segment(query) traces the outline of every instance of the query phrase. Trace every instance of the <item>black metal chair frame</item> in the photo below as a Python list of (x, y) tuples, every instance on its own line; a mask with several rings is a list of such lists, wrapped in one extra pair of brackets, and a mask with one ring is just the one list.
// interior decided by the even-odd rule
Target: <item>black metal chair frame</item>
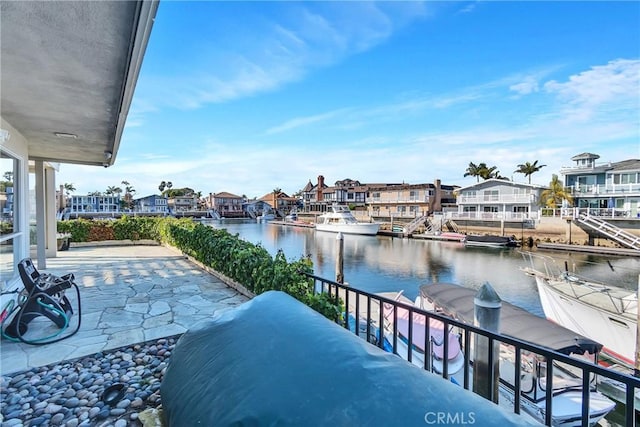
[(18, 311), (9, 324), (5, 329), (4, 334), (12, 338), (20, 338), (27, 332), (29, 323), (38, 316), (44, 316), (50, 319), (57, 327), (61, 329), (68, 325), (68, 320), (73, 313), (71, 304), (65, 295), (65, 290), (71, 287), (75, 278), (72, 273), (61, 276), (57, 276), (50, 274), (40, 274), (29, 257), (18, 262), (18, 270), (25, 289), (20, 296), (23, 300)]

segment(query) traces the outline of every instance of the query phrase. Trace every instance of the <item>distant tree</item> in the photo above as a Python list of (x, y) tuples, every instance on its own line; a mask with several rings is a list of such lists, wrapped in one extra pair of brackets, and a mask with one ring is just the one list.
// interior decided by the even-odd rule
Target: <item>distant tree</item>
[(509, 181), (509, 178), (501, 175), (500, 172), (501, 171), (496, 170), (490, 174), (489, 178), (503, 180)]
[(566, 189), (556, 174), (553, 174), (548, 189), (541, 192), (540, 205), (550, 208), (556, 208), (561, 205), (565, 199), (571, 206), (573, 203), (573, 198), (570, 193), (570, 190)]
[(166, 187), (166, 183), (165, 181), (161, 181), (160, 186), (159, 184), (158, 188), (161, 193), (163, 193)]
[(106, 189), (105, 194), (108, 195), (117, 195), (121, 193), (122, 191), (123, 190), (119, 187), (115, 186), (110, 186)]
[(547, 165), (538, 165), (538, 159), (534, 163), (526, 162), (527, 163), (517, 165), (518, 169), (513, 172), (520, 173), (525, 175), (525, 177), (528, 177), (528, 183), (531, 184), (531, 175), (541, 170), (541, 169)]
[(470, 162), (468, 167), (467, 168), (465, 173), (464, 176), (465, 177), (469, 176), (476, 177), (478, 183), (479, 181), (480, 173), (481, 171), (480, 166), (472, 162)]
[(481, 163), (479, 166), (480, 168), (479, 175), (482, 179), (486, 180), (492, 178), (494, 178), (496, 171), (497, 167), (496, 166), (488, 167), (485, 163)]
[(76, 189), (72, 183), (66, 183), (62, 185), (64, 186), (63, 187), (67, 196), (70, 196), (71, 193), (76, 191)]
[(490, 167), (484, 162), (477, 164), (470, 162), (463, 177), (471, 176), (476, 178), (478, 183), (480, 178), (484, 180), (493, 178), (500, 179), (507, 179), (506, 177), (502, 177), (498, 171), (496, 166), (492, 166)]
[(6, 171), (7, 172), (4, 172), (3, 176), (7, 182), (12, 182), (14, 173), (13, 171)]
[(90, 196), (101, 196), (103, 195), (102, 192), (98, 191), (94, 191), (87, 194)]
[(128, 182), (128, 181), (124, 180), (120, 183), (125, 186), (124, 205), (126, 207), (130, 209), (133, 208), (133, 195), (136, 191), (132, 185)]

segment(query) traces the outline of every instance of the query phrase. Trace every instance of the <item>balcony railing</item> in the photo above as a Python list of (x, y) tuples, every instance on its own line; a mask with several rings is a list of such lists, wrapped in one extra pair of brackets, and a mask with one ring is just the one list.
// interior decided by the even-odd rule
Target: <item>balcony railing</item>
[[(383, 304), (392, 306), (394, 315), (390, 326), (393, 330), (393, 338), (391, 343), (391, 351), (398, 355), (398, 309), (408, 310), (408, 319), (413, 319), (415, 314), (425, 317), (424, 328), (424, 336), (429, 337), (430, 320), (434, 319), (442, 322), (444, 331), (454, 327), (461, 330), (461, 345), (465, 361), (462, 387), (471, 391), (470, 355), (473, 351), (471, 347), (474, 336), (481, 336), (486, 338), (488, 342), (487, 348), (494, 348), (495, 343), (510, 346), (515, 353), (514, 374), (514, 384), (507, 385), (513, 393), (513, 412), (518, 414), (522, 411), (523, 388), (520, 380), (523, 373), (521, 361), (522, 355), (528, 353), (533, 354), (546, 362), (546, 371), (544, 384), (546, 409), (545, 414), (545, 425), (552, 426), (554, 386), (554, 362), (572, 367), (574, 372), (578, 372), (582, 385), (582, 413), (581, 424), (585, 426), (589, 425), (589, 394), (592, 389), (589, 384), (594, 376), (600, 376), (622, 385), (624, 397), (624, 407), (625, 425), (632, 426), (635, 421), (635, 390), (640, 388), (640, 379), (632, 376), (550, 350), (514, 337), (503, 336), (456, 320), (437, 313), (423, 310), (410, 305), (361, 290), (307, 273), (301, 273), (314, 281), (314, 292), (326, 293), (337, 302), (343, 302), (344, 309), (342, 316), (341, 325), (359, 335), (363, 334), (365, 339), (382, 349), (386, 348), (382, 329), (385, 324), (384, 312), (380, 308)], [(441, 374), (443, 378), (448, 378), (448, 339), (443, 341), (443, 368)], [(406, 346), (411, 349), (414, 344), (426, 344), (414, 341), (413, 322), (408, 322), (409, 326)], [(429, 357), (424, 357), (423, 369), (432, 371)], [(493, 366), (493, 354), (489, 351), (489, 367)], [(411, 362), (413, 351), (407, 351), (408, 362)], [(348, 323), (350, 318), (355, 321), (355, 326)], [(491, 377), (495, 372), (491, 369)]]
[(577, 218), (581, 215), (585, 215), (607, 219), (635, 219), (640, 218), (640, 213), (633, 215), (631, 211), (629, 210), (613, 208), (580, 208), (575, 207), (571, 208), (563, 208), (561, 211), (563, 217)]
[(570, 188), (573, 195), (576, 196), (603, 195), (608, 196), (622, 196), (634, 194), (636, 195), (640, 195), (640, 183), (630, 183), (626, 184), (593, 185), (577, 184), (567, 188)]
[(475, 220), (496, 221), (500, 220), (511, 221), (522, 221), (537, 220), (540, 216), (538, 212), (534, 212), (447, 212), (443, 214), (446, 219), (458, 219)]
[(500, 195), (491, 195), (469, 196), (462, 195), (458, 196), (457, 201), (458, 204), (470, 204), (474, 203), (478, 204), (495, 203), (529, 203), (534, 202), (534, 194), (502, 194)]

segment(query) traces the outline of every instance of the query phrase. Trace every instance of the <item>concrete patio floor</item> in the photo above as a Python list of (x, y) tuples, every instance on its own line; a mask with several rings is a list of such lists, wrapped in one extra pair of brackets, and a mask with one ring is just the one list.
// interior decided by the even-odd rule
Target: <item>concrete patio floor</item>
[[(81, 309), (81, 327), (75, 335), (56, 343), (35, 346), (3, 339), (0, 343), (0, 374), (4, 375), (20, 371), (89, 355), (102, 351), (183, 333), (195, 323), (211, 317), (216, 311), (230, 309), (248, 300), (247, 298), (173, 249), (157, 245), (125, 245), (121, 246), (94, 246), (72, 247), (67, 251), (58, 252), (57, 258), (47, 258), (47, 268), (38, 271), (58, 275), (73, 273), (80, 291)], [(31, 340), (52, 335), (59, 331), (48, 318), (40, 316), (29, 324), (29, 329), (25, 337)], [(76, 312), (77, 300), (75, 289), (71, 288), (65, 292), (74, 310), (69, 327), (62, 335), (66, 335), (76, 328), (79, 317)]]

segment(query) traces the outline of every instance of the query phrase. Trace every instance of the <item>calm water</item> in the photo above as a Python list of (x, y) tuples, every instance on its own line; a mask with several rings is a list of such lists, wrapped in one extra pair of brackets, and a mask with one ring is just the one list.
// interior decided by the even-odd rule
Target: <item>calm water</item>
[[(519, 306), (537, 315), (543, 315), (534, 279), (525, 275), (519, 268), (529, 266), (517, 249), (466, 248), (460, 243), (372, 236), (344, 235), (344, 278), (351, 286), (371, 292), (379, 292), (404, 290), (404, 294), (412, 300), (416, 297), (422, 284), (437, 282), (453, 283), (476, 289), (486, 282), (491, 284), (503, 300)], [(296, 259), (309, 255), (314, 264), (315, 273), (324, 278), (335, 279), (335, 260), (337, 252), (336, 233), (317, 232), (312, 229), (255, 222), (217, 221), (209, 224), (215, 228), (223, 228), (247, 241), (260, 244), (273, 255), (281, 248), (288, 259)], [(587, 254), (570, 254), (554, 251), (539, 252), (551, 256), (562, 266), (566, 259), (570, 267), (582, 275), (633, 290), (637, 289), (640, 270), (640, 259), (636, 257), (604, 257)]]

